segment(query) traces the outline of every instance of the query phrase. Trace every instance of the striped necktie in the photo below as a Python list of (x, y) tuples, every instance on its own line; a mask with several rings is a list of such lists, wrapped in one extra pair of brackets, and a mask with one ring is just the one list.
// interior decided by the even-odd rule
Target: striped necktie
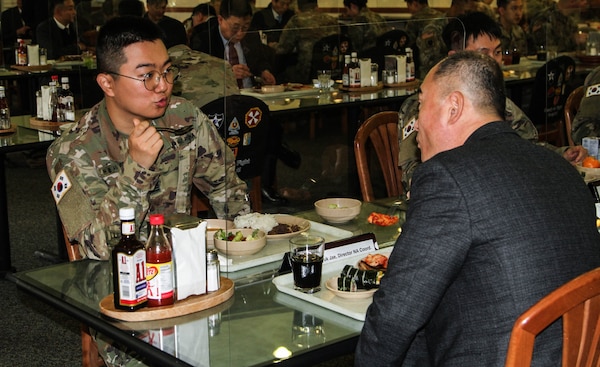
[[(236, 49), (234, 45), (230, 43), (229, 46), (229, 62), (232, 66), (235, 65), (239, 64), (239, 57)], [(243, 88), (243, 80), (241, 79), (237, 79), (237, 83), (239, 88)]]

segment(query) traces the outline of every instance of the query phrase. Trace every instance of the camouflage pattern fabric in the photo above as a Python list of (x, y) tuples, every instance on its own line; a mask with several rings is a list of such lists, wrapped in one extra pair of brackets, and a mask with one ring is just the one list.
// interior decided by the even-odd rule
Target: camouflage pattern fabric
[(528, 42), (528, 37), (521, 27), (517, 25), (512, 25), (509, 31), (501, 26), (502, 34), (501, 38), (502, 50), (514, 50), (515, 48), (519, 51), (522, 56), (524, 56), (536, 53), (536, 49), (528, 49), (535, 44), (532, 40)]
[(580, 145), (584, 137), (600, 137), (600, 67), (596, 67), (586, 78), (584, 82), (584, 91), (582, 100), (578, 111), (572, 124), (572, 137), (575, 144)]
[(55, 183), (64, 178), (70, 187), (57, 201), (57, 208), (69, 238), (80, 243), (80, 249), (85, 257), (96, 259), (109, 259), (111, 247), (120, 237), (119, 208), (134, 207), (136, 215), (136, 228), (140, 229), (140, 239), (145, 241), (147, 233), (146, 222), (150, 213), (161, 213), (166, 215), (174, 213), (190, 213), (192, 183), (207, 197), (218, 218), (230, 218), (239, 213), (249, 213), (250, 209), (246, 196), (247, 186), (235, 173), (235, 160), (233, 154), (220, 137), (215, 127), (201, 111), (187, 100), (177, 97), (172, 97), (164, 116), (151, 121), (156, 126), (177, 127), (193, 125), (194, 129), (185, 134), (177, 136), (169, 133), (162, 133), (164, 145), (155, 163), (149, 170), (137, 164), (128, 153), (128, 137), (116, 130), (108, 114), (104, 100), (97, 104), (70, 129), (53, 142), (48, 151), (47, 164), (50, 177)]
[[(405, 30), (409, 36), (410, 42), (414, 42), (420, 36), (426, 25), (430, 23), (435, 18), (442, 19), (446, 16), (441, 12), (427, 6), (421, 9), (417, 12), (412, 15), (409, 21), (406, 22), (406, 26)], [(443, 23), (445, 24), (445, 20)]]
[(418, 72), (418, 76), (420, 79), (424, 79), (429, 70), (448, 55), (448, 51), (442, 37), (443, 30), (447, 23), (447, 18), (438, 18), (430, 21), (423, 29), (420, 36), (416, 38), (416, 45), (419, 51), (419, 65), (417, 65)]
[(348, 35), (352, 42), (353, 49), (359, 52), (375, 47), (377, 37), (381, 35), (389, 30), (386, 20), (379, 14), (370, 10), (366, 7), (364, 7), (357, 16), (353, 18), (348, 26)]
[(285, 80), (304, 83), (313, 79), (309, 74), (312, 57), (313, 47), (316, 42), (327, 36), (340, 33), (337, 19), (327, 14), (319, 12), (317, 8), (309, 11), (304, 11), (292, 17), (283, 30), (280, 40), (277, 46), (276, 53), (280, 55), (286, 55), (297, 52), (298, 58), (296, 65), (287, 66), (285, 73)]
[(557, 46), (557, 52), (575, 51), (577, 46), (575, 40), (575, 36), (578, 31), (578, 27), (574, 19), (561, 13), (556, 4), (552, 5), (532, 17), (530, 26), (532, 38), (537, 46), (542, 45), (547, 47), (550, 45)]
[[(404, 101), (399, 112), (398, 134), (399, 144), (399, 165), (402, 170), (402, 181), (406, 190), (410, 190), (410, 185), (414, 171), (421, 162), (420, 157), (420, 151), (418, 147), (416, 139), (417, 133), (414, 132), (414, 123), (418, 117), (418, 95), (414, 94)], [(517, 132), (519, 136), (536, 144), (544, 146), (560, 154), (564, 152), (566, 148), (558, 148), (546, 143), (539, 143), (537, 130), (532, 122), (516, 104), (507, 98), (506, 101), (505, 120), (511, 124), (512, 129)]]
[(174, 83), (173, 94), (191, 100), (198, 108), (221, 97), (238, 94), (240, 93), (237, 83), (230, 64), (224, 60), (199, 51), (193, 50), (185, 45), (177, 45), (168, 49), (169, 56), (172, 58), (174, 64), (180, 67), (181, 70), (179, 79)]

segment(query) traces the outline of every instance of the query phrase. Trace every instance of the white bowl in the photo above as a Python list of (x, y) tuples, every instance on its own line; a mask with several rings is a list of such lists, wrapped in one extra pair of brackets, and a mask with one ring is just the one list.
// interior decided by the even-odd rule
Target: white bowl
[[(258, 252), (264, 248), (266, 244), (266, 234), (262, 231), (258, 231), (258, 239), (250, 241), (228, 241), (219, 239), (214, 236), (214, 244), (217, 250), (228, 256), (243, 256), (252, 255)], [(253, 229), (245, 229), (247, 228), (239, 229), (232, 228), (225, 230), (234, 234), (240, 231), (246, 237), (252, 234)]]
[(206, 235), (206, 242), (207, 248), (211, 249), (214, 248), (214, 235), (218, 229), (223, 229), (229, 231), (235, 227), (233, 221), (222, 219), (206, 219), (207, 224)]
[(355, 199), (345, 198), (330, 198), (319, 200), (313, 204), (318, 215), (326, 221), (330, 223), (338, 224), (345, 223), (355, 218), (359, 215), (361, 207), (361, 201)]

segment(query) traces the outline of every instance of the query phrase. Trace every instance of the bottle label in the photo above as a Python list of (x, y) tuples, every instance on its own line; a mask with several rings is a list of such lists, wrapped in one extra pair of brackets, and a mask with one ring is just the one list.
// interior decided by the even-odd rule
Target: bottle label
[(166, 262), (157, 264), (146, 263), (146, 276), (148, 287), (148, 299), (157, 300), (167, 299), (174, 296), (173, 273), (172, 262)]
[(127, 221), (122, 221), (121, 226), (121, 233), (124, 235), (131, 235), (135, 234), (135, 224), (132, 220), (131, 222)]
[(141, 249), (130, 255), (123, 253), (117, 253), (118, 286), (120, 297), (120, 304), (124, 306), (135, 306), (147, 301), (146, 262), (146, 257), (145, 250)]

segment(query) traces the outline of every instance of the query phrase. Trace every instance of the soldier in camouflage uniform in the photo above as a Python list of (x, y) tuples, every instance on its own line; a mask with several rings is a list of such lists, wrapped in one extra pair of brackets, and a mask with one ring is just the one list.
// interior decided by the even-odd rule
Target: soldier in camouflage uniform
[(168, 53), (172, 60), (173, 64), (178, 66), (182, 73), (173, 86), (173, 95), (180, 96), (193, 102), (196, 106), (200, 107), (220, 97), (239, 94), (239, 90), (236, 79), (230, 64), (223, 59), (198, 51), (193, 50), (185, 45), (177, 45), (168, 49)]
[(296, 15), (292, 17), (282, 32), (276, 51), (277, 55), (287, 55), (295, 53), (299, 56), (296, 65), (288, 65), (285, 71), (285, 79), (289, 81), (306, 83), (313, 79), (309, 74), (312, 59), (313, 47), (316, 42), (327, 36), (340, 33), (340, 29), (336, 18), (324, 13), (320, 12), (316, 0), (298, 0), (298, 11)]
[(581, 144), (583, 137), (600, 137), (600, 67), (596, 67), (585, 79), (583, 97), (578, 111), (572, 124), (572, 138), (575, 144)]
[[(495, 59), (498, 63), (502, 64), (502, 55), (500, 41), (501, 30), (495, 21), (483, 13), (473, 13), (451, 20), (444, 30), (444, 39), (449, 50), (449, 54), (465, 49), (484, 53)], [(402, 169), (402, 179), (405, 190), (409, 190), (413, 172), (420, 162), (420, 152), (418, 148), (414, 125), (418, 117), (418, 95), (413, 95), (403, 103), (399, 112), (398, 136), (399, 140), (399, 164)], [(587, 156), (586, 150), (580, 146), (558, 148), (546, 143), (538, 143), (538, 133), (535, 126), (519, 107), (507, 97), (506, 102), (505, 119), (522, 138), (537, 144), (546, 146), (560, 154), (566, 159), (573, 162), (578, 162)], [(467, 39), (464, 47), (462, 39)]]
[(534, 41), (537, 46), (543, 45), (547, 48), (551, 46), (556, 46), (558, 52), (563, 52), (576, 51), (579, 41), (577, 22), (573, 19), (573, 14), (581, 10), (578, 5), (580, 4), (580, 0), (559, 0), (558, 3), (553, 3), (548, 7), (536, 14), (532, 14), (530, 21), (531, 35)]
[[(119, 208), (131, 206), (136, 210), (136, 224), (144, 238), (144, 223), (150, 213), (189, 213), (191, 208), (191, 184), (195, 185), (209, 197), (214, 210), (221, 217), (230, 217), (241, 212), (250, 212), (246, 198), (246, 184), (235, 175), (235, 160), (231, 151), (223, 142), (213, 124), (189, 101), (171, 96), (173, 77), (170, 59), (160, 37), (160, 30), (149, 21), (139, 18), (116, 18), (102, 28), (98, 43), (98, 82), (106, 97), (95, 106), (71, 129), (55, 141), (48, 150), (47, 163), (59, 212), (69, 238), (80, 243), (83, 256), (95, 259), (109, 259), (109, 245), (120, 237)], [(178, 128), (192, 124), (195, 128), (183, 135), (157, 132), (154, 126)], [(118, 50), (108, 49), (108, 43), (121, 33), (129, 36)], [(148, 79), (143, 77), (157, 69), (164, 71)]]
[[(406, 24), (405, 30), (409, 36), (411, 42), (415, 41), (421, 34), (426, 25), (430, 23), (432, 19), (440, 19), (445, 18), (445, 15), (439, 11), (429, 7), (428, 0), (405, 0), (407, 4), (407, 9), (411, 15), (410, 19)], [(443, 22), (444, 26), (447, 22)]]
[(535, 44), (529, 35), (526, 34), (519, 24), (523, 18), (523, 0), (497, 0), (498, 11), (499, 15), (498, 20), (501, 27), (502, 33), (501, 41), (503, 50), (517, 50), (523, 55), (535, 54), (536, 50), (534, 46)]
[(366, 5), (368, 0), (344, 0), (343, 2), (347, 16), (351, 17), (351, 20), (348, 24), (348, 35), (351, 40), (354, 50), (359, 52), (375, 47), (377, 37), (381, 35), (389, 30), (386, 20), (379, 14), (370, 10)]

